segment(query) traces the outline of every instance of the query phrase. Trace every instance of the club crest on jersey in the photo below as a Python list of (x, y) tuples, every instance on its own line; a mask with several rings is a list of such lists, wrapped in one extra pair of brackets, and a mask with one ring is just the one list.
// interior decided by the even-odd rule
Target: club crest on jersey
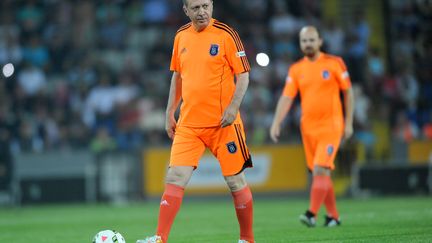
[(211, 44), (210, 50), (209, 52), (211, 56), (216, 56), (218, 54), (219, 50), (219, 45), (215, 44)]
[(324, 70), (323, 72), (322, 70), (322, 75), (323, 79), (329, 79), (330, 75), (329, 71), (328, 70)]
[(236, 142), (230, 142), (226, 144), (227, 148), (230, 153), (236, 153), (237, 149), (237, 147), (235, 143)]
[(327, 153), (329, 156), (333, 153), (334, 149), (333, 145), (329, 144), (327, 147)]

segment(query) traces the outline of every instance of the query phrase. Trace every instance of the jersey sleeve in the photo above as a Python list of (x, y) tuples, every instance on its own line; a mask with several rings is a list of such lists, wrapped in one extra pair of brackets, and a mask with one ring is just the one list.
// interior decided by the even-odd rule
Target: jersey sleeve
[(231, 28), (230, 28), (228, 32), (226, 32), (224, 40), (225, 44), (226, 54), (227, 60), (236, 75), (237, 74), (242, 73), (250, 71), (250, 66), (242, 43), (239, 36), (236, 31)]
[(349, 73), (345, 64), (342, 58), (338, 57), (336, 60), (335, 68), (336, 76), (337, 81), (340, 89), (342, 90), (346, 90), (350, 88), (351, 86), (351, 82), (350, 78)]
[(298, 81), (296, 78), (296, 72), (294, 67), (292, 66), (289, 70), (285, 82), (285, 84), (282, 95), (285, 96), (290, 97), (292, 100), (297, 95), (299, 87), (298, 86)]
[(180, 72), (180, 64), (178, 52), (179, 40), (179, 35), (178, 33), (175, 37), (174, 41), (172, 54), (170, 66), (170, 71)]

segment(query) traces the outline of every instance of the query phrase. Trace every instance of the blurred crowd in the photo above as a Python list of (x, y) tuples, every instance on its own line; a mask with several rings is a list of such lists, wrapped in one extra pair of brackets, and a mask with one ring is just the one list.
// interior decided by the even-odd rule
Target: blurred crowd
[[(0, 75), (0, 137), (8, 142), (13, 152), (37, 152), (55, 149), (88, 148), (95, 152), (113, 149), (133, 150), (148, 146), (170, 144), (164, 130), (165, 109), (171, 74), (169, 70), (173, 39), (177, 29), (188, 21), (182, 10), (182, 0), (114, 0), (92, 1), (54, 0), (3, 0), (0, 4), (0, 64), (13, 63), (16, 72), (9, 78)], [(249, 143), (258, 145), (269, 143), (268, 131), (276, 103), (282, 89), (289, 66), (302, 56), (298, 47), (298, 31), (305, 24), (317, 25), (325, 42), (324, 51), (342, 56), (346, 62), (352, 78), (356, 97), (355, 116), (355, 139), (371, 148), (383, 137), (389, 142), (394, 138), (407, 142), (417, 139), (432, 139), (432, 45), (431, 24), (432, 4), (428, 1), (387, 1), (386, 49), (369, 45), (372, 31), (364, 10), (360, 9), (346, 19), (323, 18), (321, 0), (215, 0), (214, 17), (234, 27), (240, 34), (251, 65), (250, 85), (241, 108)], [(297, 103), (286, 123), (287, 130), (281, 138), (285, 141), (300, 141), (298, 128), (300, 111)], [(255, 55), (260, 52), (268, 53), (271, 61), (269, 66), (261, 67), (256, 64)]]

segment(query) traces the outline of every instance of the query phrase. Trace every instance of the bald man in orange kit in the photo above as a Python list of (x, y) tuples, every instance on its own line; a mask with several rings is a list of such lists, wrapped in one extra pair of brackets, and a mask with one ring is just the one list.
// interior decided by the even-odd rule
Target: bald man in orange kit
[[(350, 138), (353, 133), (353, 106), (354, 100), (349, 76), (346, 66), (340, 57), (327, 54), (320, 51), (323, 42), (317, 29), (313, 26), (307, 26), (302, 28), (299, 35), (300, 47), (305, 56), (290, 67), (283, 92), (278, 102), (270, 132), (271, 139), (277, 143), (281, 132), (281, 124), (288, 113), (297, 94), (300, 93), (301, 101), (301, 132), (308, 168), (313, 174), (310, 192), (310, 205), (308, 210), (298, 218), (302, 223), (309, 227), (314, 227), (316, 223), (316, 217), (322, 204), (325, 204), (327, 212), (324, 225), (328, 227), (337, 226), (341, 224), (336, 204), (336, 200), (333, 185), (331, 178), (331, 172), (335, 169), (334, 160), (340, 144), (341, 140)], [(344, 94), (344, 104), (345, 110), (343, 113), (340, 91)]]

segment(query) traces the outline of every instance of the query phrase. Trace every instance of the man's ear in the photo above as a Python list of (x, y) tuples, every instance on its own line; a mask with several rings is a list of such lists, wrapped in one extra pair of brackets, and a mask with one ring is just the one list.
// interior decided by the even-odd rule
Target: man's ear
[(187, 9), (185, 5), (183, 5), (183, 9), (184, 13), (188, 16), (188, 14)]

